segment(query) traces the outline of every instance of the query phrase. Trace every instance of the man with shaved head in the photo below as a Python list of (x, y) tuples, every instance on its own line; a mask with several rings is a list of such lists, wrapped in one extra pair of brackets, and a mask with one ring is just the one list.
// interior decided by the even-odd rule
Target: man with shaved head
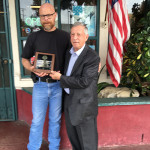
[(53, 6), (49, 3), (45, 3), (40, 7), (39, 11), (39, 15), (41, 23), (43, 29), (37, 32), (30, 34), (28, 38), (22, 54), (22, 63), (25, 68), (31, 72), (31, 76), (33, 80), (34, 84), (32, 96), (32, 108), (33, 118), (30, 130), (29, 140), (28, 147), (27, 145), (28, 150), (39, 150), (41, 146), (42, 140), (43, 124), (44, 126), (45, 117), (48, 105), (49, 105), (49, 127), (48, 132), (49, 150), (59, 150), (60, 140), (60, 134), (59, 136), (60, 126), (61, 113), (62, 103), (62, 89), (60, 86), (60, 82), (52, 79), (49, 75), (43, 72), (39, 73), (34, 70), (34, 66), (32, 66), (30, 62), (30, 58), (34, 56), (36, 52), (55, 54), (55, 61), (54, 70), (63, 73), (64, 67), (64, 60), (67, 49), (69, 49), (71, 45), (70, 42), (70, 36), (67, 32), (60, 30), (55, 27), (55, 21), (57, 14)]
[[(50, 32), (56, 30), (55, 24), (56, 14), (54, 7), (50, 4), (48, 3), (43, 4), (40, 8), (39, 11), (41, 22), (42, 25), (45, 31)], [(49, 19), (50, 18), (52, 19)]]

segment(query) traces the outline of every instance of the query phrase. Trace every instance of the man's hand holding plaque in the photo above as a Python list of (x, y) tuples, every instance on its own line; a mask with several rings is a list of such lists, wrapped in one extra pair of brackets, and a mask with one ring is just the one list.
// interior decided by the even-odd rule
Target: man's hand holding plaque
[(50, 74), (51, 72), (52, 70), (53, 72), (55, 59), (55, 54), (51, 54), (47, 53), (36, 52), (35, 57), (34, 63), (34, 67), (33, 72), (41, 73), (45, 73)]

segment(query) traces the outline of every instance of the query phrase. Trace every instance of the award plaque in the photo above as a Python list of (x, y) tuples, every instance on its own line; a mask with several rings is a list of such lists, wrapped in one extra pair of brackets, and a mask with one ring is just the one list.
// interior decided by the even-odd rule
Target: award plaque
[(55, 54), (51, 54), (47, 53), (36, 52), (35, 56), (34, 67), (34, 71), (38, 72), (39, 73), (43, 72), (46, 73), (50, 73), (54, 68)]

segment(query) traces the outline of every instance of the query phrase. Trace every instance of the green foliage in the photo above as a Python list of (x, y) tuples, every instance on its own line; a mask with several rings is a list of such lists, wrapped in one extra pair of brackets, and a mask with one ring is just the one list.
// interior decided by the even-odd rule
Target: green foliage
[[(109, 83), (105, 82), (101, 82), (97, 84), (97, 93), (98, 93), (103, 89), (109, 85), (111, 85)], [(103, 70), (106, 65), (107, 64), (103, 65), (103, 66), (100, 71), (99, 74), (99, 79), (100, 77), (100, 76)]]
[(133, 17), (131, 18), (130, 19), (132, 33), (135, 33), (143, 27), (144, 26), (140, 23), (141, 19), (142, 18), (146, 17), (146, 16), (148, 12), (149, 10), (150, 12), (150, 1), (148, 0), (143, 0), (143, 3), (142, 1), (141, 5), (137, 3), (134, 3), (133, 7), (132, 8)]
[(146, 96), (150, 89), (150, 10), (147, 14), (147, 16), (140, 19), (137, 26), (139, 27), (138, 30), (134, 30), (134, 34), (133, 31), (128, 42), (127, 43), (127, 52), (125, 53), (123, 65), (123, 76), (121, 82), (123, 85), (127, 85), (127, 84), (131, 85), (131, 88), (138, 89), (142, 95)]
[(109, 85), (111, 85), (109, 83), (105, 82), (100, 82), (102, 83), (98, 83), (97, 86), (98, 86), (97, 93), (98, 93), (103, 89)]

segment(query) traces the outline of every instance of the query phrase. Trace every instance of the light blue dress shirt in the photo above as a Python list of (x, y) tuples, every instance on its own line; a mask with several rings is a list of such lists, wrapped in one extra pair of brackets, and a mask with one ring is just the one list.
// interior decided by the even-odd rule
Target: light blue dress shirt
[[(68, 67), (66, 74), (66, 76), (70, 76), (71, 73), (74, 65), (77, 59), (83, 50), (85, 46), (85, 43), (84, 46), (82, 48), (75, 52), (74, 51), (73, 46), (70, 51), (71, 55), (71, 56)], [(65, 92), (69, 94), (70, 94), (70, 92), (69, 88), (64, 88)]]

